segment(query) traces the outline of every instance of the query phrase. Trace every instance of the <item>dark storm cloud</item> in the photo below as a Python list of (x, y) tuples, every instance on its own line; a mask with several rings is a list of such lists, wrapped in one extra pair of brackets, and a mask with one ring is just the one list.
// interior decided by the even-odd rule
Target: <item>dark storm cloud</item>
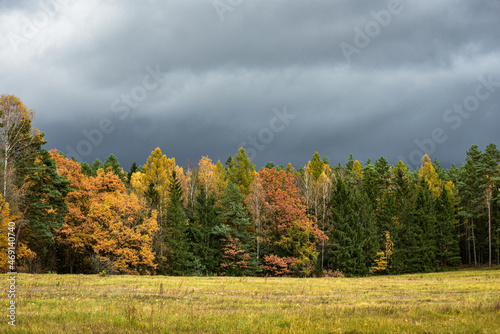
[[(315, 152), (329, 156), (332, 163), (345, 162), (351, 152), (359, 160), (377, 159), (383, 154), (392, 164), (402, 158), (408, 163), (421, 152), (436, 156), (446, 165), (462, 163), (467, 147), (476, 142), (481, 148), (500, 139), (496, 126), (500, 120), (500, 39), (498, 35), (500, 1), (426, 1), (422, 2), (370, 1), (179, 1), (93, 1), (47, 0), (39, 2), (2, 0), (0, 4), (0, 92), (19, 96), (28, 106), (37, 110), (37, 126), (46, 133), (49, 148), (55, 147), (67, 153), (69, 148), (84, 160), (103, 159), (113, 152), (127, 170), (134, 159), (141, 164), (157, 146), (183, 166), (187, 160), (195, 163), (203, 154), (224, 161), (241, 146), (254, 153), (254, 161), (259, 167), (267, 162), (305, 164)], [(479, 90), (490, 95), (461, 115), (453, 109), (455, 104), (473, 103), (477, 86), (490, 77), (493, 91)], [(286, 122), (276, 122), (276, 110), (294, 115)], [(222, 2), (227, 10), (222, 13), (213, 5)], [(441, 130), (438, 142), (431, 136), (436, 129)]]

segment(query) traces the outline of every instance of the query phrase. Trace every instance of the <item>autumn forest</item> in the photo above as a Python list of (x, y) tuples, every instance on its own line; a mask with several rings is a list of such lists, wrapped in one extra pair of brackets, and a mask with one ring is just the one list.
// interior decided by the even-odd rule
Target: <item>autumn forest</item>
[(198, 163), (180, 167), (174, 157), (168, 157), (168, 149), (155, 148), (146, 161), (124, 168), (112, 153), (103, 161), (78, 161), (55, 150), (45, 150), (44, 134), (31, 126), (36, 114), (14, 95), (2, 95), (0, 101), (1, 188), (0, 201), (0, 229), (3, 236), (0, 241), (0, 269), (7, 273), (9, 265), (7, 231), (16, 234), (16, 265), (19, 272), (42, 273), (125, 274), (199, 276), (205, 275), (318, 277), (323, 276), (359, 276), (440, 271), (461, 266), (498, 265), (500, 260), (500, 153), (494, 143), (482, 148), (472, 144), (458, 167), (442, 168), (437, 158), (422, 157), (420, 168), (413, 170), (402, 162), (391, 166), (383, 156), (374, 161), (359, 162), (351, 155), (344, 164), (334, 164), (316, 152), (305, 166), (277, 165), (271, 162), (258, 171), (243, 148), (223, 162), (203, 156)]

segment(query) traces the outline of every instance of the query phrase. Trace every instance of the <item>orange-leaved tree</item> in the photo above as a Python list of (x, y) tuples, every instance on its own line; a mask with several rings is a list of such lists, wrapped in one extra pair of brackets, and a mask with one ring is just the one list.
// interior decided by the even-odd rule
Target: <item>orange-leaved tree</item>
[[(3, 273), (10, 271), (9, 268), (9, 264), (15, 266), (14, 259), (8, 257), (12, 254), (15, 258), (15, 254), (12, 252), (15, 240), (16, 223), (20, 216), (21, 215), (11, 215), (9, 203), (5, 201), (4, 197), (0, 193), (0, 229), (2, 238), (0, 240), (0, 272)], [(10, 253), (9, 251), (9, 247), (12, 248)]]
[(58, 174), (71, 181), (70, 187), (74, 190), (66, 196), (67, 211), (64, 224), (58, 232), (56, 239), (62, 250), (64, 255), (64, 267), (68, 268), (70, 273), (75, 272), (75, 266), (77, 266), (77, 272), (88, 272), (89, 268), (84, 268), (84, 263), (88, 263), (88, 259), (93, 253), (93, 246), (95, 243), (94, 226), (92, 225), (88, 216), (90, 207), (91, 199), (95, 197), (98, 191), (94, 178), (83, 174), (80, 165), (76, 161), (68, 159), (56, 150), (50, 150), (51, 156), (55, 160)]
[[(93, 251), (98, 257), (98, 261), (111, 264), (111, 269), (119, 273), (134, 274), (152, 274), (155, 268), (153, 246), (153, 236), (158, 230), (155, 211), (150, 215), (136, 195), (127, 193), (124, 185), (120, 182), (123, 187), (112, 191), (99, 192), (90, 202), (89, 218), (94, 230), (94, 240)], [(97, 179), (106, 182), (114, 178), (119, 181), (118, 177), (114, 174), (106, 175), (104, 171), (99, 169)]]
[(145, 201), (140, 199), (133, 193), (129, 193), (123, 183), (117, 175), (110, 171), (98, 170), (95, 177), (82, 174), (80, 166), (76, 161), (70, 160), (55, 150), (50, 152), (56, 163), (59, 175), (66, 177), (71, 183), (72, 191), (66, 198), (68, 209), (63, 227), (58, 231), (57, 240), (65, 255), (66, 265), (72, 273), (74, 269), (80, 272), (88, 272), (91, 262), (94, 272), (104, 269), (121, 273), (139, 274), (147, 274), (152, 273), (155, 267), (152, 246), (153, 235), (158, 231), (155, 210), (151, 214), (146, 208)]
[[(265, 241), (268, 249), (272, 249), (274, 254), (282, 258), (287, 258), (292, 257), (297, 259), (293, 262), (287, 261), (289, 265), (288, 271), (292, 269), (297, 273), (310, 273), (317, 257), (316, 244), (328, 238), (318, 227), (315, 218), (306, 213), (306, 200), (295, 184), (295, 174), (263, 168), (259, 172), (260, 179), (266, 195), (266, 201), (268, 204), (268, 221)], [(264, 257), (264, 264), (269, 265), (269, 261), (277, 262), (270, 255)], [(300, 264), (300, 268), (294, 264)], [(304, 235), (306, 238), (304, 242)]]

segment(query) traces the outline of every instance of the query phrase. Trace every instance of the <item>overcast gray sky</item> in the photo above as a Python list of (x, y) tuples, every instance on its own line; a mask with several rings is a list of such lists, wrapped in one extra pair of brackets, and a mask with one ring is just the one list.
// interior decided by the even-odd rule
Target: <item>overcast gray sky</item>
[(36, 126), (46, 134), (47, 149), (55, 148), (88, 161), (115, 154), (126, 171), (134, 160), (143, 165), (156, 146), (182, 166), (188, 161), (197, 162), (203, 154), (223, 162), (241, 146), (246, 148), (258, 168), (270, 161), (282, 164), (304, 165), (316, 151), (329, 157), (331, 163), (345, 162), (350, 154), (363, 162), (383, 156), (392, 164), (401, 159), (414, 167), (423, 152), (439, 159), (443, 165), (461, 164), (470, 145), (477, 143), (482, 150), (490, 141), (500, 145), (500, 0), (468, 1), (358, 1), (240, 0), (98, 1), (56, 0), (34, 1), (0, 0), (0, 94), (16, 94), (28, 107), (36, 110)]

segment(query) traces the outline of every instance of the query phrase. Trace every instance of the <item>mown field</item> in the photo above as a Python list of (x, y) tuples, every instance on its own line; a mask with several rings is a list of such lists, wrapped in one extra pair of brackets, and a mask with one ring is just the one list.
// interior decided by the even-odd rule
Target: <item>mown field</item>
[(357, 278), (267, 278), (127, 276), (69, 275), (46, 274), (42, 275), (19, 274), (17, 282), (17, 325), (15, 329), (8, 325), (6, 316), (7, 294), (7, 276), (3, 274), (1, 287), (3, 318), (0, 328), (0, 333), (500, 333), (500, 270), (475, 270), (427, 274)]

